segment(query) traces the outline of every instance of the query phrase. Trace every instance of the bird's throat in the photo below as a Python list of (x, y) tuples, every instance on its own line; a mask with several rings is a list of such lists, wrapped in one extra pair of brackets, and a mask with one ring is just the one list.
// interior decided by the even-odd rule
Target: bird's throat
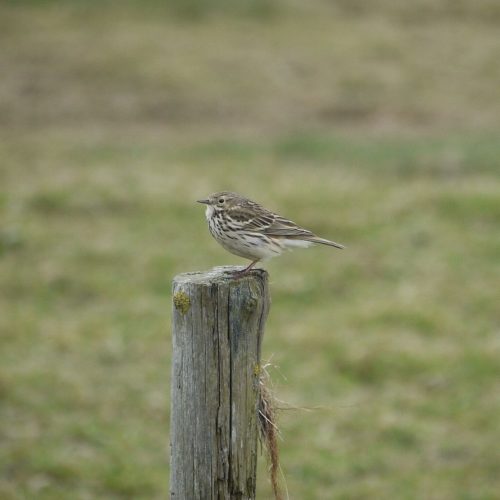
[(214, 213), (214, 207), (210, 205), (207, 205), (205, 213), (207, 221), (209, 221), (213, 215)]

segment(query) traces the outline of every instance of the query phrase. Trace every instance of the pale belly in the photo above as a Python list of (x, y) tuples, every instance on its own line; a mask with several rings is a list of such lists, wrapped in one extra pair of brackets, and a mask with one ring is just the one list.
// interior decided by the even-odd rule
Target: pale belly
[(232, 233), (229, 233), (221, 238), (214, 236), (217, 241), (228, 251), (236, 255), (252, 260), (265, 260), (281, 254), (283, 250), (282, 246), (267, 239), (263, 240), (261, 237), (249, 235), (248, 233), (243, 236)]

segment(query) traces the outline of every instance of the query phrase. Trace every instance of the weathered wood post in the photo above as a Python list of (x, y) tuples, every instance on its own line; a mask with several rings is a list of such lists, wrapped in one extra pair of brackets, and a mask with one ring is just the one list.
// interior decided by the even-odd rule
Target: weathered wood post
[(255, 270), (243, 277), (234, 277), (234, 267), (220, 267), (208, 272), (187, 273), (176, 276), (173, 283), (173, 354), (171, 392), (171, 466), (170, 489), (172, 499), (183, 500), (234, 499), (255, 499), (258, 425), (260, 350), (264, 327), (269, 307), (268, 274), (262, 270)]

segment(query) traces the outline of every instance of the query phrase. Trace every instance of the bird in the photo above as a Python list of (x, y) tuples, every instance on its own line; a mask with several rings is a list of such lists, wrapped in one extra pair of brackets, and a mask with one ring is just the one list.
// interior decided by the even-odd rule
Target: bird
[(267, 209), (258, 203), (236, 193), (227, 191), (222, 191), (210, 195), (205, 199), (196, 200), (197, 202), (206, 205), (205, 215), (207, 220), (210, 233), (221, 246), (231, 253), (252, 261), (247, 267), (236, 273), (242, 276), (248, 273), (257, 263), (279, 255), (285, 250), (308, 247), (314, 244), (320, 244), (342, 249), (344, 245), (323, 238), (287, 219)]

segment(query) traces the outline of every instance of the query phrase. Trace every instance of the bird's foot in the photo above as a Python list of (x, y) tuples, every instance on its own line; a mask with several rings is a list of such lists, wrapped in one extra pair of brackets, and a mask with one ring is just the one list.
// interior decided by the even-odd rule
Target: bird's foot
[(234, 272), (233, 277), (238, 278), (240, 278), (246, 276), (251, 271), (254, 266), (258, 261), (258, 260), (254, 261), (250, 264), (250, 265), (245, 268), (241, 270), (237, 271)]

